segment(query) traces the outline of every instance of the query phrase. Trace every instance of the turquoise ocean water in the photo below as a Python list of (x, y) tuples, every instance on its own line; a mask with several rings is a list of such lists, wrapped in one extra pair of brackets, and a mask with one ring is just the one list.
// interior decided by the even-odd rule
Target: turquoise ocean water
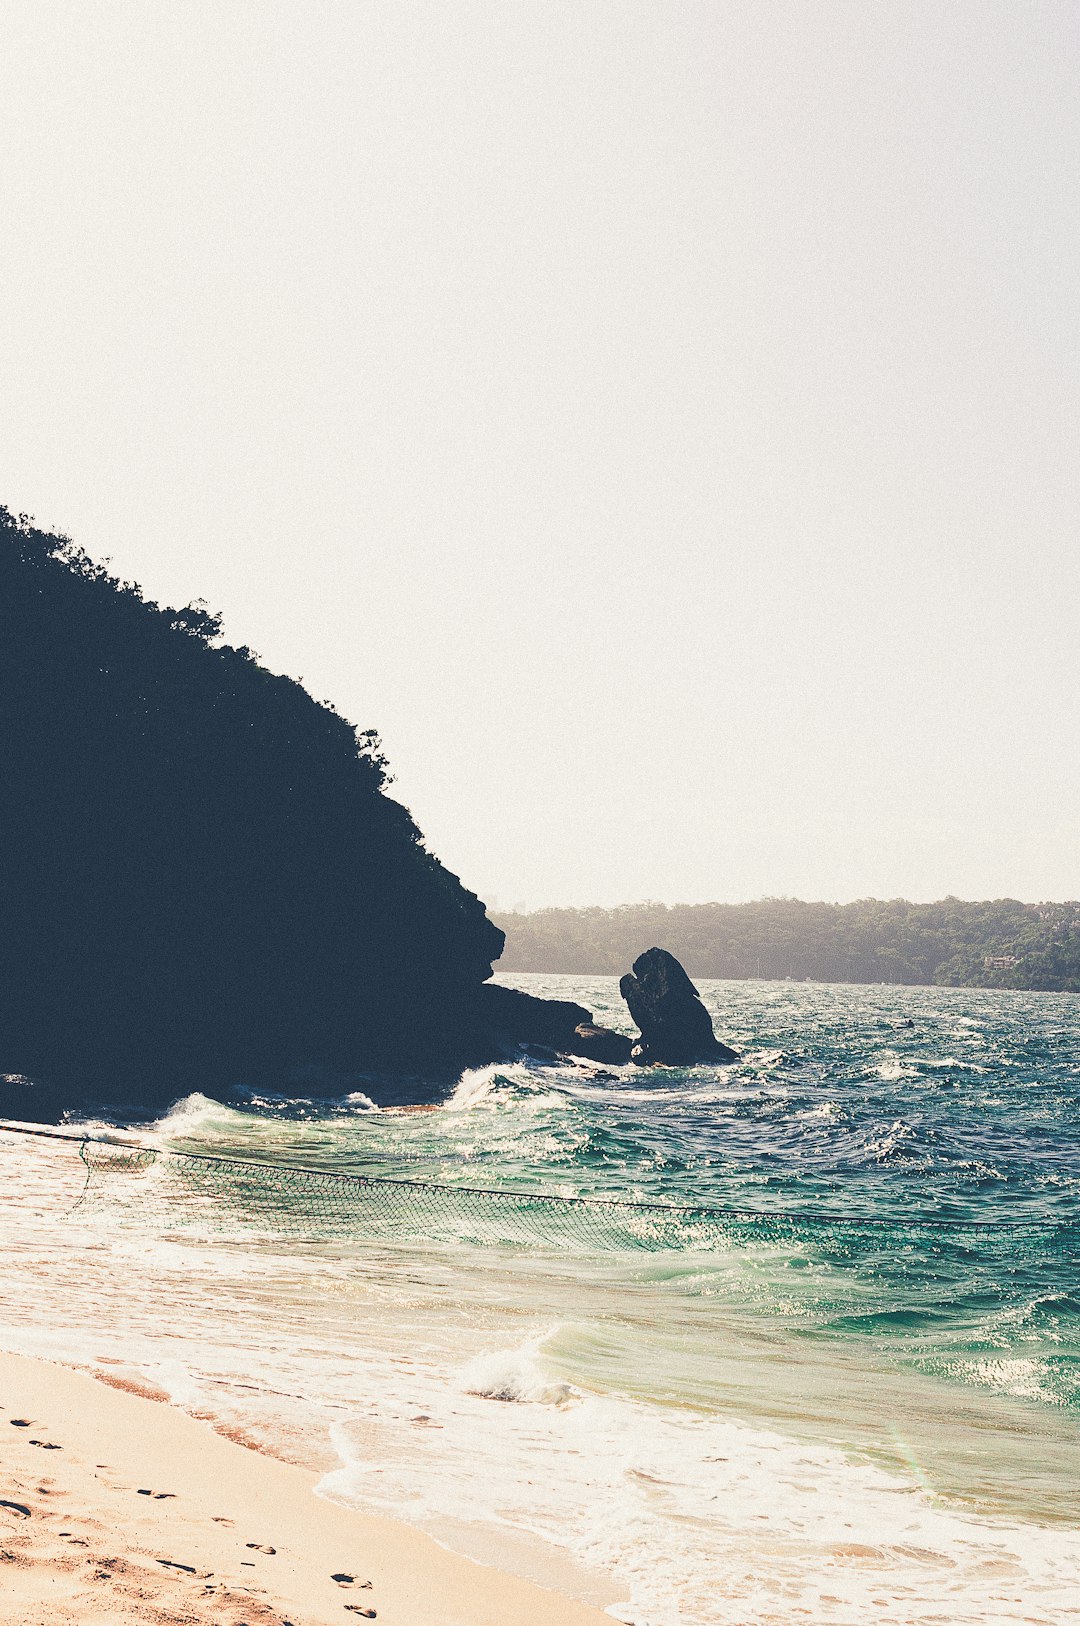
[[(1080, 1621), (1080, 1045), (1073, 997), (977, 991), (753, 983), (701, 983), (719, 1033), (744, 1054), (736, 1067), (644, 1071), (512, 1064), (469, 1072), (434, 1113), (383, 1111), (377, 1081), (346, 1080), (319, 1102), (260, 1094), (226, 1109), (193, 1092), (146, 1136), (161, 1146), (468, 1187), (735, 1208), (773, 1216), (773, 1223), (671, 1224), (644, 1249), (618, 1229), (478, 1224), (475, 1199), (446, 1200), (373, 1228), (358, 1216), (327, 1235), (306, 1223), (303, 1180), (253, 1208), (223, 1184), (185, 1205), (182, 1175), (108, 1174), (70, 1216), (84, 1170), (68, 1149), (4, 1140), (4, 1341), (9, 1348), (146, 1374), (182, 1403), (323, 1472), (323, 1493), (413, 1521), (453, 1546), (571, 1588), (638, 1626), (739, 1626), (747, 1622), (896, 1623)], [(628, 1031), (614, 978), (512, 977), (531, 992), (576, 999)]]

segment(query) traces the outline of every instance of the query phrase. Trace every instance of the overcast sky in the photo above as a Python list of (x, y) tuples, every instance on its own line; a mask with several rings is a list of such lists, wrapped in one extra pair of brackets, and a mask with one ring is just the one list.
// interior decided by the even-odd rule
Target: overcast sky
[(225, 614), (226, 634), (384, 738), (402, 797), (450, 868), (498, 905), (710, 899), (1080, 895), (1077, 588), (1080, 575), (1080, 13), (1074, 3), (871, 0), (499, 0), (256, 0), (5, 0), (0, 10), (0, 501), (72, 536), (162, 602), (204, 600)]

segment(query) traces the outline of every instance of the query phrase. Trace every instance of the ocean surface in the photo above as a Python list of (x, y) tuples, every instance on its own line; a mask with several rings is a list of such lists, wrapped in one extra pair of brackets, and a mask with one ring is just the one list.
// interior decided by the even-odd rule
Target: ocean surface
[[(91, 1177), (73, 1149), (1, 1134), (3, 1345), (154, 1381), (179, 1404), (323, 1474), (322, 1494), (414, 1522), (455, 1548), (568, 1588), (637, 1626), (746, 1626), (750, 1623), (909, 1626), (1080, 1622), (1080, 1004), (1071, 996), (942, 989), (707, 982), (699, 984), (719, 1034), (743, 1054), (732, 1068), (625, 1070), (515, 1063), (468, 1072), (438, 1110), (407, 1115), (388, 1107), (376, 1080), (339, 1080), (320, 1101), (254, 1093), (236, 1108), (191, 1095), (138, 1136), (157, 1147), (417, 1182), (390, 1192), (320, 1176), (272, 1177), (174, 1160), (103, 1167)], [(517, 976), (503, 982), (589, 1005), (601, 1020), (631, 1031), (613, 978)], [(665, 1206), (630, 1209), (530, 1203), (523, 1192)]]

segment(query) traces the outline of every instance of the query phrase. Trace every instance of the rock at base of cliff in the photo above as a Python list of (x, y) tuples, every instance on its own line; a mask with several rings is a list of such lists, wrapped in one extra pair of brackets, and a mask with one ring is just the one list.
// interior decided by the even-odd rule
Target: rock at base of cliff
[(0, 1075), (0, 1118), (21, 1123), (60, 1124), (66, 1111), (71, 1104), (63, 1092), (19, 1074)]
[(738, 1053), (715, 1038), (710, 1017), (693, 984), (679, 961), (666, 950), (653, 947), (638, 957), (631, 971), (620, 980), (620, 991), (641, 1034), (632, 1051), (632, 1060), (639, 1065), (664, 1065), (685, 1066), (700, 1063), (727, 1063), (739, 1060)]
[(478, 1010), (483, 1027), (508, 1053), (520, 1046), (546, 1049), (578, 1056), (610, 1065), (624, 1065), (631, 1060), (631, 1039), (596, 1024), (590, 1011), (574, 1002), (542, 999), (495, 983), (484, 983), (478, 991)]
[(576, 1025), (574, 1042), (569, 1047), (572, 1053), (600, 1063), (618, 1066), (626, 1065), (631, 1059), (632, 1041), (622, 1034), (590, 1021)]

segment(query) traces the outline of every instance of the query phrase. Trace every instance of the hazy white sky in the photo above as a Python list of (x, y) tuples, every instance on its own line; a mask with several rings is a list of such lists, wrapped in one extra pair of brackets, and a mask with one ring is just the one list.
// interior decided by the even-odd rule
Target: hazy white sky
[(68, 533), (162, 601), (205, 600), (225, 613), (227, 633), (382, 735), (404, 799), (447, 864), (499, 905), (857, 895), (1080, 896), (1077, 591), (1080, 574), (1080, 13), (1074, 3), (912, 0), (535, 0), (482, 4), (453, 0), (6, 1), (0, 9), (0, 500)]

